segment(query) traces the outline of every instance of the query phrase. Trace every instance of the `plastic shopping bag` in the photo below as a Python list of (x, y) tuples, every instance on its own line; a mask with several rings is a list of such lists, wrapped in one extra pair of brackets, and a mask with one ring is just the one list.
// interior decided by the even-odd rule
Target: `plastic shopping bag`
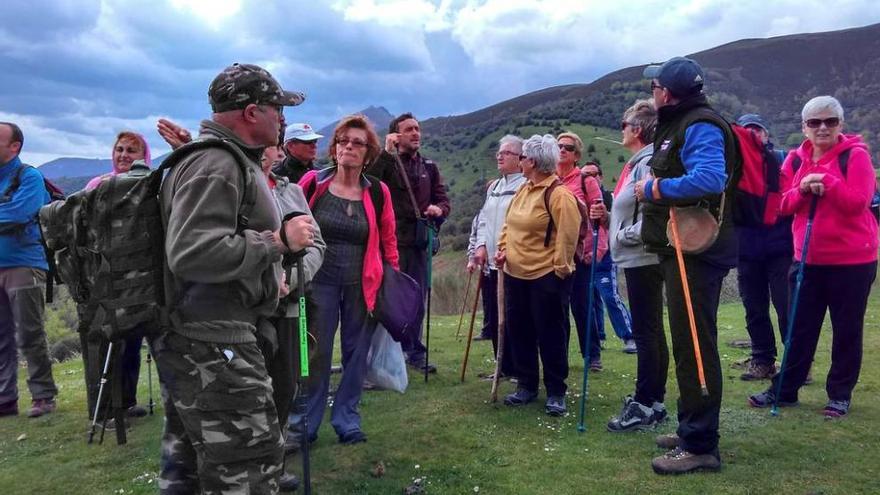
[(371, 348), (368, 354), (368, 369), (366, 379), (379, 388), (396, 391), (404, 393), (408, 385), (408, 378), (404, 356), (400, 343), (394, 341), (382, 325), (378, 324), (371, 341)]

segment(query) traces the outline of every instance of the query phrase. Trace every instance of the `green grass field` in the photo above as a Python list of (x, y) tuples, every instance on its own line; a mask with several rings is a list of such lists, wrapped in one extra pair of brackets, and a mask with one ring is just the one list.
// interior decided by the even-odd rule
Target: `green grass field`
[[(726, 346), (727, 341), (744, 337), (742, 308), (737, 304), (723, 304), (719, 316), (722, 360), (725, 366), (725, 385), (721, 424), (722, 472), (663, 478), (652, 473), (649, 460), (662, 452), (653, 445), (654, 434), (674, 431), (675, 420), (650, 433), (612, 434), (605, 431), (606, 420), (619, 411), (622, 397), (633, 390), (636, 357), (623, 354), (609, 327), (608, 347), (603, 356), (606, 371), (591, 375), (586, 434), (576, 431), (582, 364), (572, 352), (567, 416), (558, 419), (543, 415), (543, 400), (517, 410), (489, 402), (490, 383), (477, 380), (477, 373), (491, 370), (491, 343), (474, 342), (466, 383), (458, 383), (464, 343), (455, 338), (458, 316), (434, 317), (432, 325), (432, 359), (441, 369), (426, 385), (420, 376), (410, 374), (410, 387), (405, 395), (384, 391), (365, 392), (362, 403), (363, 427), (370, 441), (354, 446), (340, 446), (326, 421), (312, 452), (313, 491), (317, 494), (400, 494), (418, 478), (428, 494), (548, 494), (619, 493), (827, 494), (880, 493), (878, 474), (880, 439), (878, 432), (880, 376), (877, 364), (880, 353), (880, 297), (875, 289), (869, 307), (865, 331), (864, 364), (849, 418), (826, 422), (819, 412), (825, 402), (824, 382), (830, 359), (830, 328), (826, 325), (813, 370), (816, 382), (802, 390), (799, 408), (783, 409), (779, 418), (772, 418), (767, 411), (747, 408), (746, 395), (764, 388), (766, 383), (743, 383), (730, 365), (749, 351)], [(9, 418), (0, 419), (0, 494), (119, 494), (155, 492), (162, 418), (160, 409), (156, 416), (135, 420), (127, 445), (117, 446), (112, 435), (101, 445), (86, 445), (87, 420), (81, 362), (76, 360), (54, 367), (60, 391), (58, 412), (39, 419)], [(674, 417), (676, 385), (671, 373), (668, 404)], [(385, 465), (385, 475), (375, 479), (371, 473), (379, 461)], [(142, 371), (140, 400), (147, 402), (146, 374)], [(512, 391), (512, 384), (504, 382), (501, 393)]]

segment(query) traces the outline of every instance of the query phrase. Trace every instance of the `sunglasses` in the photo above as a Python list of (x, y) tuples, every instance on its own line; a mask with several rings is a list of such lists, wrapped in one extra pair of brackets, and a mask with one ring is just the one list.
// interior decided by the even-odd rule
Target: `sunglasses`
[(651, 89), (652, 91), (656, 89), (664, 89), (664, 87), (659, 84), (658, 84), (653, 81), (651, 83)]
[(559, 144), (558, 146), (560, 150), (564, 150), (568, 152), (575, 152), (577, 148), (576, 147), (575, 145), (567, 144)]
[(350, 144), (354, 149), (366, 147), (368, 143), (364, 141), (356, 139), (341, 138), (337, 140), (337, 144), (344, 148)]
[(808, 128), (815, 129), (819, 128), (823, 123), (826, 128), (836, 128), (840, 123), (840, 118), (832, 117), (833, 118), (819, 119), (808, 119), (803, 122)]

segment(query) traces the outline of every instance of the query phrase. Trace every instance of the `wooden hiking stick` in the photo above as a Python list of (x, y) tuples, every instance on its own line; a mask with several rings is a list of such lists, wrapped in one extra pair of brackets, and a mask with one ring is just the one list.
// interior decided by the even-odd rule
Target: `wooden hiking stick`
[(462, 302), (460, 313), (460, 317), (455, 337), (460, 338), (461, 327), (466, 306), (472, 282), (473, 272), (469, 272), (468, 281), (466, 287), (466, 292), (464, 298)]
[(498, 388), (501, 372), (501, 365), (503, 357), (505, 324), (506, 324), (505, 309), (504, 274), (500, 267), (497, 271), (498, 275), (497, 286), (498, 321), (497, 336), (497, 343), (496, 364), (492, 382), (491, 393), (491, 403), (497, 402), (498, 394)]
[[(469, 357), (469, 353), (472, 341), (475, 318), (477, 307), (480, 297), (480, 293), (482, 282), (482, 272), (478, 278), (475, 297), (471, 313), (469, 329), (467, 340), (466, 347), (461, 370), (461, 382), (464, 382), (468, 359)], [(482, 271), (482, 267), (478, 268)]]
[(676, 256), (678, 263), (682, 285), (689, 322), (697, 368), (698, 377), (701, 389), (701, 393), (703, 397), (709, 397), (709, 392), (706, 383), (701, 352), (699, 342), (693, 309), (687, 277), (682, 249), (678, 233), (674, 207), (670, 207), (670, 222)]

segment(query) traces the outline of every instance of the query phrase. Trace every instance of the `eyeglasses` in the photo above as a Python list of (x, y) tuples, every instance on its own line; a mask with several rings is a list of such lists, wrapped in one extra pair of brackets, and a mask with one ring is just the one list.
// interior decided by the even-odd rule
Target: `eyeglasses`
[(568, 152), (575, 152), (577, 148), (576, 147), (575, 145), (567, 144), (559, 144), (558, 146), (560, 150), (564, 150)]
[(840, 118), (832, 117), (833, 118), (819, 119), (808, 119), (803, 122), (808, 128), (815, 129), (820, 128), (823, 123), (827, 129), (836, 128), (840, 123)]
[(657, 83), (653, 81), (651, 83), (651, 89), (652, 91), (658, 89), (664, 89), (664, 87)]
[(342, 138), (337, 140), (336, 144), (345, 147), (350, 144), (354, 148), (362, 148), (367, 146), (367, 142), (363, 141), (364, 140), (354, 139)]
[(496, 159), (501, 158), (505, 156), (519, 157), (520, 155), (514, 152), (506, 150), (502, 151), (500, 151), (495, 154)]
[(262, 104), (257, 108), (266, 108), (266, 107), (274, 109), (279, 116), (283, 116), (283, 108), (285, 108), (281, 105), (266, 104)]

